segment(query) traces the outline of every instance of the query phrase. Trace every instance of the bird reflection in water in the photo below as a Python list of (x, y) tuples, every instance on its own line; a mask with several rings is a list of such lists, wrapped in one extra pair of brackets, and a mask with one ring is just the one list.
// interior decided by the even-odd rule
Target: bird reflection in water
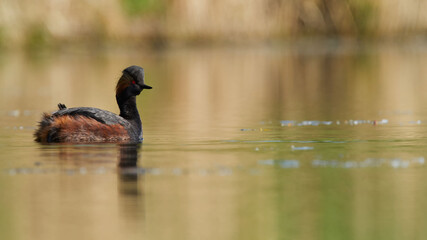
[(138, 159), (138, 149), (142, 148), (141, 147), (141, 144), (120, 144), (119, 147), (120, 151), (119, 156), (119, 163), (118, 165), (120, 169), (124, 170), (128, 169), (136, 168)]
[[(142, 144), (122, 144), (118, 146), (120, 150), (119, 157), (119, 161), (118, 165), (119, 169), (119, 181), (118, 185), (120, 193), (127, 195), (138, 195), (140, 194), (138, 186), (138, 177), (144, 173), (144, 168), (137, 168), (138, 158), (138, 150), (142, 150)], [(142, 155), (142, 151), (140, 151), (140, 156)]]
[(119, 203), (120, 213), (124, 216), (131, 222), (138, 222), (145, 217), (143, 194), (143, 182), (139, 178), (144, 178), (144, 169), (138, 166), (138, 159), (142, 159), (142, 144), (119, 144), (118, 179), (117, 184), (119, 196)]
[[(97, 174), (117, 172), (118, 181), (117, 184), (119, 193), (127, 195), (139, 195), (140, 191), (138, 188), (138, 178), (144, 175), (145, 169), (138, 166), (138, 159), (142, 157), (142, 144), (132, 144), (128, 144), (106, 145), (100, 144), (78, 145), (59, 144), (51, 145), (42, 148), (42, 157), (46, 160), (46, 164), (38, 163), (39, 168), (53, 164), (59, 167), (58, 171), (68, 174), (74, 174), (78, 173), (82, 174), (93, 173)], [(45, 172), (54, 172), (55, 170), (50, 169)]]
[[(76, 172), (83, 168), (87, 170), (85, 179), (90, 181), (86, 181), (84, 186), (88, 189), (101, 189), (116, 188), (116, 195), (108, 196), (107, 204), (116, 203), (119, 209), (119, 213), (126, 221), (133, 222), (137, 222), (144, 218), (144, 208), (143, 179), (145, 171), (143, 167), (138, 167), (138, 161), (141, 161), (142, 153), (142, 144), (90, 144), (88, 145), (51, 145), (43, 151), (46, 159), (52, 158), (59, 160), (58, 164), (61, 164), (63, 169), (76, 169)], [(104, 179), (109, 181), (112, 178), (117, 178), (116, 186), (110, 184), (106, 185)], [(113, 191), (107, 190), (103, 194), (115, 193)], [(106, 174), (101, 177), (98, 174)], [(104, 169), (104, 171), (99, 171), (99, 169)], [(111, 199), (117, 199), (117, 202)], [(116, 172), (116, 176), (112, 175)]]

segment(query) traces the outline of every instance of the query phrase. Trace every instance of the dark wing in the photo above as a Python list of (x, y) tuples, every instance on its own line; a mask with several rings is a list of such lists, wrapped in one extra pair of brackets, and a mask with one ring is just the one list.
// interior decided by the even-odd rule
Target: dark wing
[(82, 107), (78, 107), (80, 108), (67, 108), (61, 109), (53, 113), (52, 114), (53, 117), (60, 116), (68, 115), (71, 116), (83, 116), (91, 118), (101, 123), (103, 123), (109, 125), (119, 124), (125, 127), (129, 127), (130, 123), (126, 120), (118, 115), (108, 111), (99, 109), (98, 108)]

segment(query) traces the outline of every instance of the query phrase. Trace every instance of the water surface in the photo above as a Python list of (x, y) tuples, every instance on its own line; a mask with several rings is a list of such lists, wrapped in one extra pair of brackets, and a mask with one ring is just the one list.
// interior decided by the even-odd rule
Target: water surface
[[(424, 107), (427, 100), (426, 68), (427, 52), (424, 46), (397, 47), (393, 46), (336, 46), (327, 44), (318, 48), (307, 46), (292, 48), (220, 49), (193, 49), (156, 52), (110, 52), (92, 55), (73, 53), (30, 57), (18, 54), (3, 55), (0, 61), (0, 239), (358, 239), (416, 239), (426, 235), (427, 188), (426, 177), (427, 112)], [(144, 125), (144, 142), (140, 145), (97, 144), (93, 145), (41, 145), (33, 142), (32, 134), (43, 111), (54, 111), (59, 101), (69, 107), (90, 106), (118, 112), (114, 97), (114, 87), (122, 69), (133, 63), (145, 67), (147, 82), (154, 89), (145, 91), (137, 99)]]

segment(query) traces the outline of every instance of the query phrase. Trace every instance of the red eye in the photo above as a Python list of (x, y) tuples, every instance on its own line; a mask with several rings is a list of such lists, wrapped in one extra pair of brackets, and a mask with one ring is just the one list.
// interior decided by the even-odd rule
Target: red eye
[(132, 84), (136, 84), (136, 83), (133, 79)]

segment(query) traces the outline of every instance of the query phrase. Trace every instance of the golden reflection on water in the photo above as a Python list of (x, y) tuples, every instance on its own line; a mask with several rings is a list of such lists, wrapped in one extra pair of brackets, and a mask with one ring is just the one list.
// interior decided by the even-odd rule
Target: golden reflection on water
[[(139, 100), (144, 110), (151, 113), (142, 116), (148, 121), (164, 125), (162, 121), (175, 124), (179, 123), (181, 128), (204, 128), (205, 124), (214, 125), (224, 122), (235, 125), (240, 125), (246, 120), (294, 119), (367, 118), (377, 116), (378, 111), (402, 110), (422, 113), (426, 95), (422, 94), (427, 87), (423, 80), (426, 73), (423, 66), (425, 54), (401, 50), (384, 50), (380, 52), (364, 50), (360, 52), (337, 48), (325, 53), (303, 53), (273, 48), (274, 49), (238, 50), (217, 49), (211, 50), (176, 50), (169, 53), (161, 53), (143, 52), (129, 56), (109, 54), (97, 58), (82, 55), (44, 57), (30, 60), (24, 56), (18, 55), (7, 56), (7, 61), (3, 60), (0, 67), (2, 101), (0, 107), (7, 110), (24, 109), (40, 111), (54, 110), (57, 102), (63, 102), (70, 106), (94, 106), (117, 112), (114, 96), (114, 86), (122, 68), (132, 64), (139, 64), (147, 69), (147, 81), (158, 87), (150, 91), (144, 91)], [(178, 116), (180, 121), (172, 121)]]
[[(8, 239), (305, 239), (412, 239), (424, 236), (426, 197), (424, 158), (427, 154), (424, 148), (427, 116), (422, 104), (427, 101), (424, 64), (427, 56), (424, 49), (363, 48), (356, 50), (346, 47), (330, 48), (324, 52), (312, 51), (308, 49), (281, 49), (267, 48), (250, 50), (206, 49), (163, 52), (141, 52), (129, 54), (108, 53), (97, 57), (80, 54), (51, 56), (32, 59), (19, 55), (4, 56), (0, 63), (0, 199), (0, 238)], [(32, 142), (32, 130), (42, 111), (52, 111), (59, 101), (69, 106), (92, 106), (118, 112), (114, 97), (114, 86), (122, 68), (136, 63), (146, 69), (147, 83), (153, 86), (152, 90), (143, 92), (138, 99), (144, 126), (144, 145), (40, 145)], [(354, 168), (313, 166), (316, 158), (328, 163), (352, 161), (358, 163), (371, 159), (385, 162), (381, 167)], [(331, 126), (280, 126), (280, 120), (305, 120), (334, 121)], [(369, 124), (357, 126), (343, 123), (350, 119), (375, 120), (387, 119), (390, 123), (376, 126)], [(298, 161), (298, 167), (286, 168), (278, 164), (285, 160)], [(411, 165), (404, 167), (392, 167), (396, 158)], [(299, 151), (294, 146), (313, 148)], [(411, 159), (423, 159), (415, 164)], [(408, 124), (419, 119), (421, 123)]]

